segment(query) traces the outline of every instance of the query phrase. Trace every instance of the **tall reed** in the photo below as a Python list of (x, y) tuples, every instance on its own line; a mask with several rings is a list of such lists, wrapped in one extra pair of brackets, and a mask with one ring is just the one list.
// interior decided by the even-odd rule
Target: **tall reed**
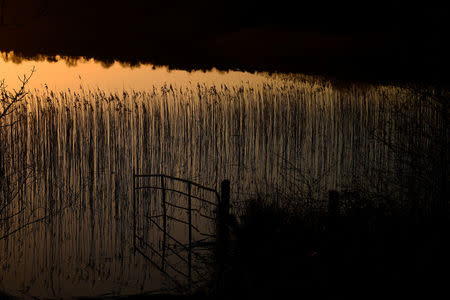
[[(1, 242), (2, 250), (0, 280), (8, 291), (44, 297), (59, 297), (89, 290), (94, 294), (113, 293), (132, 293), (162, 287), (164, 280), (143, 258), (132, 254), (132, 230), (131, 179), (133, 168), (139, 173), (163, 173), (193, 180), (206, 186), (217, 187), (223, 179), (231, 180), (232, 200), (236, 204), (256, 193), (270, 193), (275, 185), (278, 195), (303, 195), (297, 204), (325, 209), (326, 201), (320, 201), (323, 191), (349, 186), (356, 179), (368, 186), (381, 170), (395, 170), (396, 164), (389, 147), (376, 141), (373, 134), (382, 127), (385, 140), (398, 139), (396, 129), (398, 125), (393, 105), (415, 100), (418, 96), (402, 88), (390, 86), (356, 86), (338, 88), (327, 82), (308, 80), (294, 76), (272, 75), (257, 83), (240, 82), (233, 85), (193, 83), (185, 85), (167, 84), (151, 87), (145, 91), (127, 91), (109, 94), (99, 90), (69, 90), (57, 93), (50, 90), (34, 90), (17, 112), (24, 120), (3, 135), (10, 146), (9, 153), (21, 156), (5, 168), (16, 169), (21, 162), (31, 166), (38, 180), (22, 188), (21, 196), (29, 205), (25, 208), (31, 218), (37, 218), (50, 212), (62, 212), (46, 224), (36, 224)], [(389, 191), (390, 187), (383, 181), (378, 188)], [(13, 219), (8, 226), (18, 226), (20, 219)], [(423, 118), (432, 118), (432, 111), (424, 113)], [(19, 205), (11, 208), (12, 212), (22, 209)]]

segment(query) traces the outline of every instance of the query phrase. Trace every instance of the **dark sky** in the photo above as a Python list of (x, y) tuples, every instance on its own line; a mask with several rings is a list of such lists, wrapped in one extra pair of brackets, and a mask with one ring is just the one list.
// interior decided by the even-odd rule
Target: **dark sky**
[[(119, 23), (123, 28), (132, 29), (136, 26), (143, 26), (142, 18), (148, 18), (148, 25), (158, 22), (158, 26), (161, 31), (178, 27), (180, 31), (189, 27), (198, 31), (219, 30), (266, 25), (281, 26), (289, 26), (296, 30), (339, 32), (400, 30), (404, 31), (426, 29), (435, 29), (442, 26), (449, 15), (443, 1), (439, 4), (435, 4), (428, 1), (411, 1), (407, 3), (396, 1), (353, 1), (298, 1), (276, 0), (272, 1), (236, 0), (190, 0), (129, 0), (125, 1), (95, 0), (3, 0), (6, 4), (6, 19), (11, 23), (20, 22), (39, 12), (41, 7), (48, 5), (50, 14), (58, 14), (62, 16), (70, 16), (67, 20), (73, 23), (74, 29), (83, 22), (95, 24), (105, 24), (116, 27)], [(65, 20), (60, 18), (60, 23)]]

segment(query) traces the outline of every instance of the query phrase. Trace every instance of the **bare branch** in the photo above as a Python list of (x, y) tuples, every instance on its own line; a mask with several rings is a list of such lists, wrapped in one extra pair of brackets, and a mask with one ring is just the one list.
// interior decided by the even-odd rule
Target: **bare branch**
[(24, 75), (23, 78), (18, 77), (21, 85), (17, 92), (14, 88), (13, 93), (7, 92), (7, 87), (4, 80), (1, 81), (0, 84), (1, 103), (0, 120), (10, 114), (15, 110), (14, 106), (18, 103), (22, 101), (28, 93), (26, 90), (26, 87), (29, 82), (35, 71), (35, 68), (33, 67), (29, 75)]

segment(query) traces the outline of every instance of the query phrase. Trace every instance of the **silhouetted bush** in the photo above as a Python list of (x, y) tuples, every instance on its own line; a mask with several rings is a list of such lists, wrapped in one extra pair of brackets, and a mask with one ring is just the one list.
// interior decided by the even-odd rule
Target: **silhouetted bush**
[(366, 299), (395, 295), (399, 297), (421, 293), (431, 295), (444, 291), (446, 275), (440, 275), (449, 266), (446, 254), (449, 249), (445, 242), (449, 232), (449, 222), (436, 223), (434, 218), (420, 218), (420, 224), (414, 216), (394, 213), (387, 208), (379, 208), (364, 204), (373, 200), (363, 199), (357, 194), (352, 194), (352, 205), (333, 227), (328, 226), (325, 215), (314, 220), (294, 213), (283, 208), (270, 199), (257, 199), (249, 201), (243, 213), (230, 256), (229, 269), (226, 278), (226, 294), (231, 298), (241, 294), (261, 298), (271, 298), (290, 295), (305, 298), (337, 298)]

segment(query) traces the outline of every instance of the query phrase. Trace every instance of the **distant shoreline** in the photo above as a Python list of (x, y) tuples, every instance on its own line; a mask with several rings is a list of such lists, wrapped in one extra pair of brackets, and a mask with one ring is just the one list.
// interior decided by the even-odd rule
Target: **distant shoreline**
[(308, 32), (290, 31), (285, 28), (261, 28), (250, 28), (208, 36), (204, 38), (191, 35), (179, 36), (175, 38), (159, 36), (134, 40), (135, 35), (112, 39), (110, 35), (96, 37), (87, 35), (48, 36), (34, 32), (29, 29), (18, 29), (0, 28), (0, 51), (8, 52), (12, 51), (17, 55), (29, 59), (41, 55), (91, 58), (108, 64), (117, 61), (132, 65), (147, 64), (185, 70), (209, 70), (213, 68), (224, 71), (231, 70), (290, 73), (301, 73), (311, 75), (321, 75), (338, 79), (357, 81), (384, 82), (398, 81), (448, 85), (450, 82), (448, 58), (442, 44), (430, 45), (423, 44), (414, 46), (414, 41), (394, 33), (382, 32), (342, 34), (326, 34), (318, 32)]

